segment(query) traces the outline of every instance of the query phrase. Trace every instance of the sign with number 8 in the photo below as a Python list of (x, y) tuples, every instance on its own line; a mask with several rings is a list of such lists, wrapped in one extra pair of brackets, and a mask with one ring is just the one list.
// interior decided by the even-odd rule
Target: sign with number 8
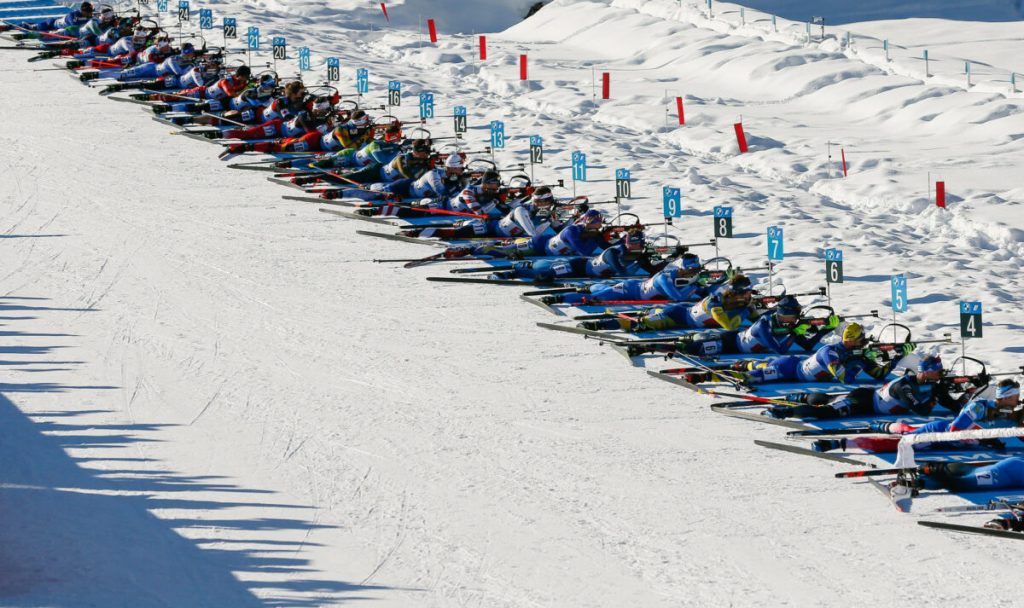
[(714, 236), (717, 238), (733, 238), (733, 233), (732, 217), (733, 211), (732, 207), (716, 206), (714, 209)]

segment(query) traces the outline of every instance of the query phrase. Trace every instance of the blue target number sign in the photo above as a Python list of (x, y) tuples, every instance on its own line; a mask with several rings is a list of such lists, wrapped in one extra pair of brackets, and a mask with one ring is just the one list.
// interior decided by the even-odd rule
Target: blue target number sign
[(587, 161), (586, 154), (580, 151), (574, 151), (571, 156), (572, 174), (572, 178), (574, 181), (587, 182)]
[(493, 149), (503, 149), (505, 146), (505, 127), (504, 122), (495, 120), (490, 123), (490, 144)]
[(424, 120), (429, 119), (434, 117), (434, 97), (432, 92), (421, 92), (419, 96), (419, 114), (421, 119)]
[(681, 190), (678, 188), (666, 186), (663, 189), (663, 217), (670, 223), (673, 218), (678, 218), (682, 216), (681, 195)]
[(258, 51), (260, 47), (260, 31), (259, 27), (251, 26), (247, 30), (247, 46), (250, 51)]
[(895, 312), (906, 312), (909, 308), (908, 298), (907, 279), (904, 274), (899, 274), (891, 276), (891, 298), (892, 310)]
[(784, 234), (782, 228), (775, 226), (770, 226), (767, 230), (767, 237), (768, 259), (771, 261), (782, 261), (784, 258)]
[(368, 68), (358, 68), (356, 74), (357, 94), (364, 94), (368, 93)]

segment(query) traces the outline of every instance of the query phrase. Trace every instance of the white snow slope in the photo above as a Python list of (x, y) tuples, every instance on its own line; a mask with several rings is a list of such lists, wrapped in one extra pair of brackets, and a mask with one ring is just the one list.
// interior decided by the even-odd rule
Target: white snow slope
[[(713, 415), (706, 399), (653, 380), (604, 347), (534, 327), (551, 318), (502, 289), (428, 284), (443, 268), (397, 269), (371, 259), (422, 256), (424, 247), (360, 238), (353, 222), (332, 219), (255, 174), (223, 168), (212, 145), (173, 136), (132, 105), (112, 103), (55, 71), (33, 71), (22, 55), (0, 52), (2, 142), (0, 192), (0, 606), (818, 606), (847, 604), (1012, 606), (1018, 603), (1012, 543), (938, 533), (914, 525), (915, 518), (954, 497), (917, 500), (914, 515), (897, 515), (872, 488), (832, 478), (838, 466), (755, 447), (753, 438), (779, 439), (779, 429)], [(212, 2), (216, 12), (314, 49), (314, 66), (326, 55), (342, 58), (344, 83), (367, 66), (375, 99), (391, 78), (404, 82), (403, 116), (413, 116), (418, 91), (434, 91), (440, 115), (456, 104), (469, 106), (472, 143), (485, 143), (489, 120), (504, 119), (510, 140), (501, 162), (525, 161), (526, 137), (543, 134), (548, 156), (537, 177), (567, 178), (571, 151), (587, 151), (592, 181), (577, 190), (607, 198), (614, 167), (634, 170), (633, 211), (657, 219), (662, 185), (681, 186), (688, 211), (674, 230), (689, 241), (709, 238), (713, 205), (733, 204), (738, 237), (722, 251), (743, 266), (763, 261), (767, 225), (785, 227), (787, 256), (778, 276), (794, 291), (821, 285), (823, 246), (845, 249), (847, 282), (832, 291), (837, 308), (848, 313), (887, 307), (891, 272), (909, 273), (911, 310), (899, 318), (924, 338), (955, 329), (960, 298), (984, 302), (987, 336), (967, 348), (999, 369), (1015, 366), (1023, 349), (1016, 297), (1021, 291), (1021, 100), (1006, 81), (1020, 53), (991, 51), (969, 89), (959, 70), (985, 42), (973, 23), (935, 29), (957, 35), (933, 46), (932, 77), (926, 79), (910, 34), (886, 62), (877, 39), (802, 41), (803, 26), (769, 18), (722, 4), (709, 19), (700, 7), (666, 0), (556, 1), (527, 22), (490, 37), (490, 59), (477, 61), (474, 36), (445, 35), (435, 48), (414, 28), (382, 31), (377, 3)], [(949, 184), (950, 210), (931, 208), (926, 190), (928, 172)], [(845, 145), (851, 174), (843, 180), (825, 155), (829, 140)], [(593, 99), (591, 69), (612, 73), (612, 100)], [(731, 125), (742, 115), (752, 151), (738, 156)], [(686, 97), (686, 127), (667, 115), (675, 95)], [(517, 82), (520, 53), (530, 54), (531, 82)], [(449, 134), (444, 118), (430, 125), (436, 134)]]

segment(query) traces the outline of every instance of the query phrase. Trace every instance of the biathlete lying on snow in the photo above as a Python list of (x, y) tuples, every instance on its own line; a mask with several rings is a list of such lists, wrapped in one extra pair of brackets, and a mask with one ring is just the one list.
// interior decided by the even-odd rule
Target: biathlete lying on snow
[(91, 2), (82, 2), (78, 9), (72, 10), (62, 16), (46, 19), (36, 22), (24, 22), (16, 24), (8, 23), (0, 23), (0, 32), (5, 32), (15, 29), (27, 30), (31, 32), (62, 32), (71, 28), (78, 28), (84, 25), (93, 18), (94, 8)]
[[(997, 386), (993, 400), (976, 396), (965, 404), (955, 418), (932, 421), (921, 425), (915, 425), (902, 422), (874, 421), (869, 424), (872, 431), (896, 435), (952, 432), (979, 429), (1021, 426), (1023, 422), (1019, 412), (1014, 412), (1019, 404), (1020, 384), (1012, 379), (1003, 379)], [(838, 449), (858, 448), (875, 452), (894, 452), (898, 449), (899, 437), (854, 437), (816, 440), (812, 445), (814, 450), (822, 452)], [(944, 450), (976, 447), (980, 445), (997, 449), (1005, 449), (1003, 442), (997, 439), (982, 440), (964, 440), (949, 442), (915, 443), (915, 450)]]
[[(908, 487), (914, 490), (939, 490), (944, 489), (956, 492), (987, 492), (1005, 490), (1024, 490), (1024, 458), (1014, 456), (1001, 460), (997, 463), (979, 466), (968, 462), (960, 463), (932, 462), (922, 464), (914, 471), (900, 474), (896, 484)], [(991, 522), (996, 529), (1019, 529), (1009, 523), (1001, 524)]]
[(502, 241), (469, 247), (450, 248), (445, 252), (448, 257), (461, 257), (471, 255), (521, 259), (527, 257), (550, 256), (594, 256), (610, 245), (604, 225), (604, 216), (599, 210), (589, 209), (556, 234), (541, 233), (532, 237), (515, 239), (510, 242)]
[[(405, 178), (385, 183), (376, 183), (363, 188), (345, 188), (340, 191), (340, 198), (354, 198), (366, 201), (380, 201), (412, 198), (423, 199), (427, 201), (422, 207), (429, 208), (434, 200), (451, 197), (463, 189), (462, 178), (464, 168), (461, 156), (457, 154), (450, 154), (443, 167), (431, 168), (416, 179)], [(386, 207), (380, 215), (395, 216), (403, 215), (397, 212), (406, 208), (397, 208), (393, 214)]]
[(627, 356), (636, 356), (649, 353), (676, 353), (701, 357), (712, 357), (724, 354), (758, 354), (769, 353), (782, 354), (788, 352), (794, 344), (806, 352), (812, 352), (820, 341), (838, 327), (842, 318), (832, 313), (820, 324), (814, 325), (801, 317), (803, 308), (794, 296), (784, 296), (774, 306), (771, 313), (760, 317), (748, 327), (741, 330), (709, 330), (681, 336), (673, 343), (630, 344), (626, 346)]
[(860, 416), (893, 415), (912, 413), (919, 415), (929, 415), (935, 406), (939, 405), (953, 412), (958, 412), (968, 395), (955, 398), (950, 394), (949, 386), (942, 382), (943, 368), (941, 358), (934, 356), (925, 356), (919, 360), (914, 369), (905, 368), (903, 376), (878, 387), (860, 387), (842, 396), (814, 392), (786, 397), (790, 401), (805, 401), (806, 405), (790, 406), (774, 406), (764, 411), (765, 415), (776, 418), (795, 417), (824, 420)]
[[(553, 234), (563, 226), (555, 208), (556, 201), (550, 188), (546, 186), (540, 186), (528, 197), (524, 199), (502, 200), (488, 213), (494, 217), (486, 219), (476, 218), (460, 221), (451, 227), (440, 228), (432, 227), (414, 228), (401, 231), (401, 235), (450, 239), (490, 237), (511, 238), (536, 235), (545, 232)], [(496, 172), (484, 173), (490, 179), (499, 179)], [(433, 208), (444, 208), (432, 201), (425, 206)], [(478, 203), (481, 199), (482, 193), (474, 196)], [(447, 162), (459, 155), (450, 155)], [(467, 196), (464, 190), (459, 197)], [(422, 208), (414, 204), (413, 209)]]
[(695, 301), (708, 296), (720, 286), (709, 283), (710, 274), (702, 272), (702, 265), (698, 255), (687, 253), (669, 264), (651, 277), (639, 279), (627, 279), (613, 284), (599, 283), (577, 288), (577, 292), (543, 296), (539, 300), (545, 304), (599, 304), (610, 301), (637, 300)]
[(738, 328), (745, 319), (757, 319), (760, 315), (754, 304), (751, 282), (744, 274), (734, 274), (717, 292), (706, 297), (696, 303), (681, 303), (649, 309), (634, 317), (621, 317), (580, 322), (578, 326), (585, 329), (596, 330), (618, 330), (637, 332), (677, 329), (700, 329), (719, 328), (732, 330)]
[(501, 270), (488, 275), (493, 279), (532, 279), (533, 284), (545, 284), (552, 283), (556, 280), (578, 278), (604, 278), (654, 274), (668, 262), (648, 247), (642, 232), (630, 232), (600, 253), (594, 256), (519, 261), (513, 264), (511, 270)]
[[(279, 124), (282, 133), (296, 133), (290, 136), (286, 135), (271, 142), (236, 144), (230, 145), (221, 157), (251, 151), (266, 153), (310, 152), (326, 152), (361, 146), (373, 139), (373, 129), (369, 117), (361, 110), (355, 110), (340, 125), (336, 120), (332, 97), (321, 96), (315, 99), (309, 113), (300, 112), (285, 122), (272, 121), (273, 124)], [(230, 133), (244, 137), (255, 138), (267, 137), (267, 128), (271, 125), (267, 123), (248, 130)]]
[[(911, 342), (904, 343), (898, 351), (891, 354), (887, 361), (879, 361), (884, 351), (868, 348), (868, 339), (858, 323), (850, 323), (843, 332), (841, 342), (823, 346), (810, 356), (785, 355), (766, 361), (740, 361), (733, 364), (730, 369), (723, 372), (747, 384), (755, 384), (775, 382), (851, 382), (862, 372), (877, 380), (882, 380), (901, 359), (912, 352), (917, 347)], [(684, 375), (688, 382), (698, 383), (711, 381), (720, 373), (704, 372), (692, 372)]]

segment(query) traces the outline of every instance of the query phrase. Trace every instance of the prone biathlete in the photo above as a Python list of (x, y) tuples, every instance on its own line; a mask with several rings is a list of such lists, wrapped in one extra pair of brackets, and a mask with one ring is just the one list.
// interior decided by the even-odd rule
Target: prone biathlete
[(950, 393), (946, 384), (941, 382), (943, 369), (941, 358), (934, 356), (925, 356), (919, 360), (914, 368), (906, 368), (902, 376), (879, 387), (861, 387), (839, 397), (826, 393), (814, 392), (788, 396), (787, 400), (804, 403), (796, 406), (774, 406), (765, 410), (765, 415), (775, 418), (795, 417), (826, 420), (839, 418), (884, 415), (914, 414), (924, 416), (929, 415), (937, 405), (955, 413), (959, 411), (967, 394), (955, 399)]
[(814, 326), (801, 319), (802, 307), (794, 296), (784, 296), (775, 305), (770, 314), (763, 315), (746, 328), (733, 330), (708, 330), (682, 336), (672, 343), (631, 344), (626, 346), (628, 357), (651, 353), (678, 353), (701, 357), (714, 357), (724, 354), (758, 354), (769, 353), (782, 354), (788, 352), (794, 345), (806, 352), (811, 352), (823, 338), (837, 328), (841, 320), (839, 316), (832, 314), (820, 325)]
[(747, 318), (754, 319), (760, 316), (753, 304), (753, 291), (749, 278), (741, 274), (735, 274), (719, 290), (696, 303), (678, 303), (663, 307), (655, 307), (630, 318), (621, 317), (582, 322), (577, 325), (582, 328), (594, 330), (618, 330), (637, 332), (677, 329), (707, 329), (718, 328), (730, 330), (737, 329)]
[[(1022, 419), (1013, 412), (1019, 406), (1020, 384), (1013, 379), (1003, 379), (996, 387), (994, 398), (990, 399), (977, 396), (969, 400), (954, 418), (935, 420), (922, 425), (915, 425), (903, 422), (874, 421), (869, 425), (872, 431), (900, 436), (888, 437), (871, 436), (816, 440), (812, 445), (815, 451), (824, 452), (836, 449), (858, 448), (875, 452), (896, 452), (901, 436), (907, 434), (939, 433), (992, 428), (1005, 428), (1021, 425)], [(947, 442), (915, 443), (914, 450), (941, 450), (971, 448), (979, 446), (978, 440), (961, 440)], [(993, 439), (980, 441), (981, 445), (998, 449), (1005, 449), (1003, 442)]]
[[(442, 199), (452, 196), (462, 188), (461, 177), (464, 169), (461, 157), (457, 154), (450, 154), (444, 166), (432, 168), (416, 179), (401, 179), (391, 182), (373, 184), (365, 188), (347, 188), (340, 191), (340, 198), (355, 198), (367, 201), (376, 201), (410, 199)], [(385, 206), (381, 214), (391, 217), (404, 215), (400, 212), (410, 208)], [(424, 205), (425, 209), (430, 205)]]
[[(544, 296), (540, 299), (543, 304), (599, 304), (603, 302), (629, 300), (633, 301), (644, 300), (685, 301), (698, 300), (708, 296), (713, 289), (708, 287), (706, 281), (699, 281), (702, 265), (698, 255), (687, 253), (672, 262), (651, 277), (640, 279), (627, 279), (614, 284), (600, 283), (578, 288), (577, 292)], [(683, 279), (687, 280), (684, 285), (679, 285), (678, 281)]]
[(844, 330), (841, 342), (823, 346), (810, 356), (785, 355), (765, 361), (739, 361), (732, 367), (742, 372), (736, 375), (749, 384), (777, 382), (852, 382), (862, 372), (876, 380), (882, 380), (903, 357), (913, 352), (915, 345), (911, 343), (903, 344), (901, 350), (895, 352), (888, 361), (880, 362), (881, 353), (868, 348), (868, 339), (860, 325), (852, 322)]

